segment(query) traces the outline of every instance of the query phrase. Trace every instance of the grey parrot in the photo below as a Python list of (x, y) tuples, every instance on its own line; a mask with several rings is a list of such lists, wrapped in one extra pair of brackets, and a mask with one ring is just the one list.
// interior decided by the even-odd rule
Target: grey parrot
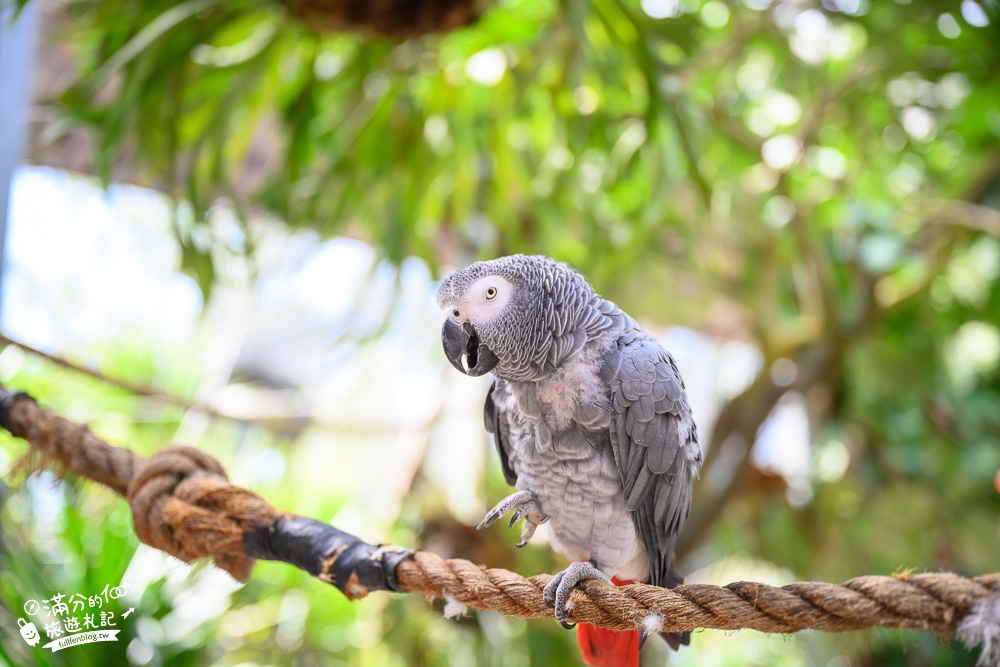
[[(540, 524), (548, 522), (552, 547), (575, 562), (553, 578), (544, 591), (545, 602), (554, 608), (555, 618), (566, 625), (570, 592), (580, 580), (599, 579), (620, 584), (633, 580), (671, 588), (684, 581), (672, 565), (675, 541), (690, 513), (693, 479), (699, 473), (702, 455), (682, 379), (671, 355), (615, 304), (599, 296), (580, 273), (548, 257), (516, 255), (475, 263), (448, 276), (439, 287), (438, 302), (445, 317), (441, 340), (448, 360), (469, 377), (492, 373), (494, 378), (485, 401), (485, 429), (493, 434), (506, 481), (519, 490), (490, 510), (478, 528), (485, 528), (512, 511), (510, 526), (523, 518), (520, 547), (526, 543)], [(583, 625), (577, 635), (589, 664), (636, 664), (621, 649), (602, 646), (610, 632), (583, 634)], [(636, 661), (644, 634), (635, 633), (627, 653)], [(690, 641), (686, 633), (664, 636), (674, 648)]]

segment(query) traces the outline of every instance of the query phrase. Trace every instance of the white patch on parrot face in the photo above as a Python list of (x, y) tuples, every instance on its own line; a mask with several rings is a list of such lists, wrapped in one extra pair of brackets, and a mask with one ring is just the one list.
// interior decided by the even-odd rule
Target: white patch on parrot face
[(460, 325), (467, 321), (471, 322), (474, 326), (483, 324), (492, 320), (501, 314), (512, 297), (515, 287), (507, 280), (499, 276), (485, 276), (472, 284), (460, 300), (445, 307), (444, 312), (445, 316)]

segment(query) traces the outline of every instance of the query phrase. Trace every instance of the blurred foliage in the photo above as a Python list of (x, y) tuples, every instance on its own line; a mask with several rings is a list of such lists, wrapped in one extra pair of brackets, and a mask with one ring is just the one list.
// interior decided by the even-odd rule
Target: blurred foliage
[[(1000, 466), (1000, 96), (1000, 16), (996, 0), (740, 0), (501, 0), (471, 27), (399, 44), (351, 35), (317, 33), (273, 2), (79, 0), (69, 6), (80, 77), (60, 99), (61, 119), (50, 131), (87, 127), (99, 140), (98, 169), (109, 180), (117, 167), (178, 197), (176, 228), (185, 270), (207, 291), (220, 279), (218, 253), (254, 253), (253, 213), (268, 212), (289, 226), (365, 237), (393, 262), (414, 254), (434, 268), (509, 252), (541, 252), (570, 262), (634, 315), (753, 341), (764, 357), (760, 377), (724, 407), (715, 426), (705, 423), (706, 466), (682, 549), (682, 568), (689, 571), (737, 553), (752, 553), (807, 579), (838, 580), (861, 574), (944, 568), (970, 574), (995, 570), (1000, 546), (1000, 497), (993, 481)], [(197, 660), (368, 664), (552, 663), (572, 659), (572, 637), (547, 624), (526, 624), (483, 615), (448, 624), (417, 600), (370, 601), (350, 607), (322, 586), (284, 568), (264, 565), (230, 612), (252, 631), (227, 635), (225, 622)], [(959, 665), (973, 662), (961, 649), (876, 631), (859, 640), (825, 637), (798, 640), (779, 658), (768, 648), (730, 653), (759, 664), (823, 664), (840, 652), (859, 665)], [(758, 430), (788, 392), (803, 396), (812, 423), (813, 457), (807, 493), (768, 482), (747, 456)], [(464, 557), (532, 573), (555, 565), (541, 549), (513, 553), (508, 542), (462, 534), (426, 488), (399, 519), (400, 542), (444, 543)], [(236, 208), (245, 224), (237, 230), (215, 225), (213, 213), (223, 201)], [(296, 491), (290, 483), (266, 490), (279, 505)], [(30, 391), (42, 373), (11, 379)], [(484, 498), (503, 493), (496, 470)], [(93, 415), (110, 410), (95, 389)], [(165, 367), (150, 368), (156, 382), (168, 381)]]
[[(704, 295), (725, 295), (781, 318), (802, 309), (804, 248), (879, 274), (905, 270), (909, 231), (922, 222), (932, 199), (973, 197), (994, 165), (999, 118), (994, 94), (1000, 80), (995, 23), (978, 28), (963, 22), (954, 2), (811, 2), (647, 0), (645, 6), (620, 0), (510, 0), (496, 4), (474, 27), (398, 44), (348, 35), (315, 33), (272, 2), (81, 0), (70, 5), (81, 64), (78, 82), (63, 95), (64, 126), (92, 126), (99, 139), (98, 169), (107, 177), (123, 154), (149, 180), (185, 198), (194, 209), (177, 224), (187, 267), (207, 288), (212, 278), (211, 246), (233, 241), (213, 237), (205, 215), (220, 197), (273, 212), (289, 225), (314, 227), (325, 233), (361, 232), (393, 260), (417, 254), (433, 264), (523, 250), (546, 253), (574, 263), (603, 288), (617, 290), (647, 313), (663, 308), (628, 291), (642, 286), (638, 279), (695, 272), (697, 284), (677, 286)], [(990, 0), (973, 4), (985, 21), (997, 6)]]

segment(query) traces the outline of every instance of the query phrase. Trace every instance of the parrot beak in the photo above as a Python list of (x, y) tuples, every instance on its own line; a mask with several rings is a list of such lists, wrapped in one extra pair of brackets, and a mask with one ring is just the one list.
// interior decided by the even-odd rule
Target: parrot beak
[(461, 327), (450, 319), (445, 321), (442, 331), (442, 343), (447, 358), (454, 367), (465, 374), (473, 377), (482, 375), (489, 372), (499, 363), (499, 359), (488, 347), (481, 343), (472, 325), (467, 322)]

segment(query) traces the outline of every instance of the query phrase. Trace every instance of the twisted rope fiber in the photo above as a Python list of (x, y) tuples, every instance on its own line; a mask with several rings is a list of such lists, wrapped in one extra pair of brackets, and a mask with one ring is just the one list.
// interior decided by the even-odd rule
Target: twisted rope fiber
[(137, 536), (145, 543), (188, 562), (200, 558), (212, 558), (217, 565), (241, 581), (249, 578), (254, 562), (242, 550), (242, 534), (256, 525), (271, 523), (281, 514), (252, 491), (231, 485), (220, 463), (203, 451), (187, 446), (170, 446), (158, 452), (148, 460), (124, 448), (112, 446), (97, 437), (84, 426), (70, 421), (42, 408), (32, 400), (16, 400), (6, 414), (10, 432), (29, 441), (33, 451), (41, 455), (40, 468), (56, 461), (66, 469), (105, 485), (129, 501)]
[[(705, 584), (685, 584), (669, 590), (639, 583), (617, 588), (593, 580), (580, 583), (574, 592), (571, 619), (617, 630), (636, 629), (651, 612), (665, 617), (664, 631), (673, 632), (702, 628), (729, 630), (752, 629), (772, 633), (788, 633), (806, 629), (837, 632), (883, 627), (928, 630), (946, 638), (953, 635), (955, 623), (967, 614), (975, 602), (1000, 591), (1000, 574), (985, 575), (968, 579), (952, 573), (930, 573), (903, 577), (871, 576), (856, 577), (840, 585), (805, 581), (777, 587), (751, 582), (735, 582), (722, 587)], [(552, 618), (552, 610), (542, 603), (541, 591), (551, 578), (549, 574), (525, 578), (502, 569), (485, 569), (461, 559), (445, 559), (427, 552), (416, 552), (410, 560), (401, 562), (396, 571), (401, 586), (407, 590), (449, 595), (473, 608), (529, 618)]]
[[(704, 584), (686, 584), (670, 590), (639, 583), (618, 588), (596, 581), (584, 581), (573, 591), (571, 619), (616, 630), (635, 629), (653, 612), (663, 617), (666, 633), (703, 628), (730, 630), (749, 628), (764, 632), (788, 633), (806, 629), (837, 632), (876, 627), (909, 628), (930, 631), (948, 639), (954, 636), (957, 624), (981, 601), (1000, 593), (1000, 573), (967, 578), (947, 572), (894, 577), (862, 576), (840, 584), (805, 582), (776, 587), (750, 582), (736, 582), (722, 587)], [(99, 482), (128, 498), (137, 534), (143, 542), (186, 561), (207, 557), (239, 580), (248, 578), (255, 562), (243, 551), (244, 534), (293, 515), (277, 510), (253, 492), (230, 484), (221, 465), (209, 455), (191, 447), (169, 446), (148, 460), (126, 449), (109, 445), (84, 427), (45, 410), (23, 395), (10, 394), (0, 402), (0, 418), (12, 433), (29, 441), (33, 452), (41, 455), (40, 467), (55, 462), (80, 475)], [(487, 569), (462, 559), (444, 559), (432, 553), (416, 551), (399, 561), (394, 570), (397, 590), (423, 593), (428, 599), (451, 597), (476, 610), (489, 610), (526, 618), (552, 618), (552, 610), (544, 604), (541, 592), (552, 576), (538, 575), (527, 578), (502, 569)], [(337, 582), (331, 574), (340, 552), (323, 554), (325, 565), (317, 576), (338, 586), (353, 599), (364, 597), (370, 590), (353, 582)]]

